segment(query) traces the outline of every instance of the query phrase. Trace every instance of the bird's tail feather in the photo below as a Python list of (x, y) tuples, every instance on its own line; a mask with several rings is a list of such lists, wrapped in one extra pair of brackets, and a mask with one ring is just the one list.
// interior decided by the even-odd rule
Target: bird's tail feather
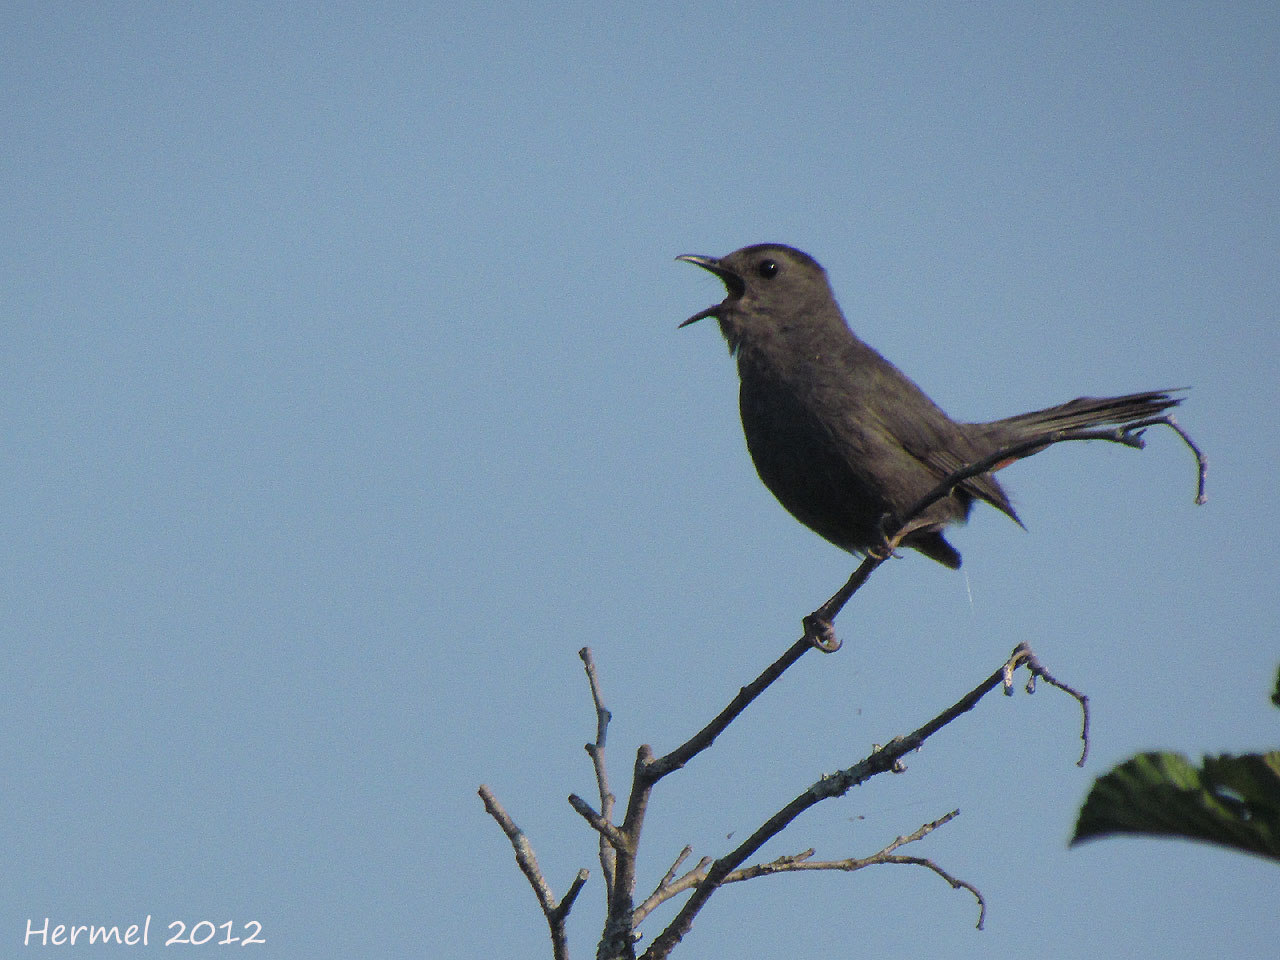
[(980, 428), (994, 447), (1016, 444), (1050, 432), (1109, 425), (1123, 426), (1161, 415), (1165, 411), (1179, 404), (1183, 398), (1172, 395), (1172, 390), (1145, 392), (1110, 398), (1081, 397), (1063, 404), (975, 426)]

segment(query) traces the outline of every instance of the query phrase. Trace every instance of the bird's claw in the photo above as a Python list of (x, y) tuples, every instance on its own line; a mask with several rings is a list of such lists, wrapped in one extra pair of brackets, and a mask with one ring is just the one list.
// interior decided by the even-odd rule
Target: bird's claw
[(880, 517), (879, 526), (880, 542), (866, 549), (866, 555), (880, 562), (885, 561), (895, 556), (900, 545), (903, 533), (900, 529), (901, 524), (893, 513), (885, 513)]
[(892, 558), (895, 554), (895, 546), (887, 539), (872, 547), (868, 548), (866, 552), (869, 557), (879, 561), (884, 561)]
[(831, 621), (816, 614), (811, 614), (803, 617), (804, 636), (812, 646), (824, 653), (833, 653), (840, 649), (842, 642), (836, 637), (833, 625)]

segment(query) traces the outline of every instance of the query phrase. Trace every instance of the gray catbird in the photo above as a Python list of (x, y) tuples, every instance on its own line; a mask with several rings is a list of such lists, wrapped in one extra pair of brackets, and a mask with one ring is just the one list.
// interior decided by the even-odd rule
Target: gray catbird
[[(897, 368), (852, 333), (832, 293), (823, 268), (807, 254), (782, 244), (748, 246), (720, 259), (691, 255), (678, 257), (716, 274), (728, 289), (724, 301), (689, 318), (681, 326), (714, 316), (739, 367), (741, 418), (750, 455), (764, 484), (797, 519), (838, 547), (858, 554), (882, 548), (893, 522), (951, 473), (1004, 449), (1060, 430), (1138, 423), (1181, 402), (1162, 390), (1111, 398), (1081, 398), (1065, 404), (987, 423), (955, 423)], [(960, 555), (943, 536), (945, 526), (966, 520), (975, 497), (986, 501), (1020, 523), (1003, 489), (990, 472), (966, 480), (914, 520), (900, 542), (953, 569), (960, 567)]]

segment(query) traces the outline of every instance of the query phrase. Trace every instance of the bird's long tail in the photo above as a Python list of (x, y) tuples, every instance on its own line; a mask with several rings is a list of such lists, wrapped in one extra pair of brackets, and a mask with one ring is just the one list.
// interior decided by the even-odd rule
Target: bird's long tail
[(1117, 397), (1105, 398), (1084, 397), (1056, 406), (974, 426), (994, 449), (1035, 439), (1039, 436), (1059, 431), (1109, 425), (1124, 426), (1158, 416), (1181, 402), (1182, 398), (1172, 395), (1173, 391), (1149, 391)]

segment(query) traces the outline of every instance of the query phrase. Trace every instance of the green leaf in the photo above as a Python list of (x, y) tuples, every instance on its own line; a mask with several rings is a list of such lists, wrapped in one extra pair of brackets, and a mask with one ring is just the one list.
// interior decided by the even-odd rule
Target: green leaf
[(1276, 687), (1271, 697), (1273, 704), (1280, 708), (1280, 670), (1277, 670)]
[(1206, 841), (1280, 860), (1280, 750), (1264, 754), (1206, 757), (1203, 768), (1196, 768), (1181, 754), (1157, 752), (1140, 754), (1097, 779), (1081, 811), (1072, 843), (1118, 833), (1182, 837)]

